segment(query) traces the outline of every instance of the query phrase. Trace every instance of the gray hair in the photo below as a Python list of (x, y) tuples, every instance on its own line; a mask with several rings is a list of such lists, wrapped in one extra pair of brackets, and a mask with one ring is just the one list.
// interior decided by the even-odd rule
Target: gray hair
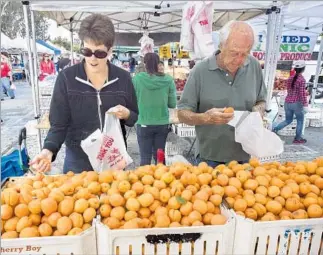
[(114, 26), (110, 18), (104, 15), (98, 14), (92, 14), (84, 19), (81, 23), (79, 32), (79, 36), (80, 40), (84, 41), (88, 40), (92, 41), (98, 45), (103, 44), (109, 49), (113, 46), (115, 38), (115, 31)]
[(227, 22), (219, 31), (219, 43), (223, 45), (224, 44), (225, 44), (231, 32), (233, 25), (238, 24), (244, 24), (249, 26), (253, 34), (253, 45), (256, 41), (256, 36), (254, 30), (250, 24), (246, 22), (242, 21), (230, 20), (232, 21)]

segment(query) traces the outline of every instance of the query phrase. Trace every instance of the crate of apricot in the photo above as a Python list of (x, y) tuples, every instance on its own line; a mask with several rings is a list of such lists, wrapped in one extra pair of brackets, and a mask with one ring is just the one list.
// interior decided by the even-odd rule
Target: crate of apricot
[(1, 254), (54, 254), (91, 254), (97, 254), (95, 228), (93, 221), (96, 216), (96, 210), (99, 205), (99, 200), (91, 188), (90, 175), (83, 174), (84, 178), (89, 184), (89, 192), (84, 192), (83, 183), (79, 182), (79, 177), (70, 173), (69, 175), (53, 176), (47, 176), (40, 174), (30, 177), (9, 178), (2, 186), (1, 199)]
[(195, 254), (212, 254), (217, 250), (219, 254), (231, 254), (233, 249), (233, 236), (235, 225), (231, 211), (221, 207), (222, 197), (214, 193), (213, 185), (216, 178), (216, 173), (214, 169), (204, 164), (198, 166), (182, 163), (174, 163), (170, 166), (161, 165), (163, 164), (143, 166), (131, 171), (119, 171), (115, 172), (107, 171), (99, 173), (107, 187), (102, 193), (100, 198), (101, 204), (99, 211), (101, 222), (97, 224), (98, 254), (167, 254), (167, 250), (171, 254), (188, 254), (194, 248)]
[(247, 164), (241, 165), (236, 162), (232, 162), (227, 165), (221, 165), (216, 168), (220, 173), (217, 177), (216, 185), (211, 188), (226, 201), (229, 207), (235, 211), (236, 227), (234, 249), (234, 254), (321, 254), (322, 250), (323, 214), (323, 158), (318, 158), (312, 161), (286, 162), (287, 163), (271, 162), (261, 163), (254, 158)]

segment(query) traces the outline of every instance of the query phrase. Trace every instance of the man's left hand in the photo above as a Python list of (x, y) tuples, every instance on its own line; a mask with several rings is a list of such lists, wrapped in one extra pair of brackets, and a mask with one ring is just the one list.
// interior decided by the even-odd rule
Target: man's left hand
[(113, 114), (119, 119), (123, 119), (126, 120), (129, 118), (130, 114), (130, 110), (127, 108), (121, 105), (117, 105), (116, 107), (116, 111), (114, 112), (110, 112)]

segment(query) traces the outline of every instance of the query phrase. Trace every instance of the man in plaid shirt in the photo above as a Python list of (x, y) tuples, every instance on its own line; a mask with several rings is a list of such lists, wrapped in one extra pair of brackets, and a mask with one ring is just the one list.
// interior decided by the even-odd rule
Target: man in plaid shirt
[(307, 96), (307, 92), (305, 86), (306, 81), (302, 74), (305, 69), (305, 61), (297, 61), (294, 68), (295, 74), (291, 76), (287, 81), (287, 96), (285, 100), (285, 106), (284, 104), (285, 112), (285, 121), (284, 121), (276, 126), (273, 131), (276, 132), (284, 128), (288, 125), (292, 123), (295, 114), (297, 122), (296, 131), (296, 135), (293, 143), (300, 144), (306, 143), (306, 139), (302, 138), (302, 133), (304, 122), (304, 113), (307, 109), (308, 103)]

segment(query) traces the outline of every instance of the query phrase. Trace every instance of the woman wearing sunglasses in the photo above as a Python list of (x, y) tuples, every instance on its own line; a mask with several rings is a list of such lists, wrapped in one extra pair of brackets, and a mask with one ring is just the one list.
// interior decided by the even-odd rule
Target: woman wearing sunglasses
[(66, 155), (63, 172), (72, 171), (77, 173), (87, 170), (93, 170), (88, 157), (82, 149), (80, 143), (97, 129), (103, 129), (106, 111), (113, 107), (117, 106), (118, 110), (115, 115), (120, 120), (125, 140), (125, 125), (132, 126), (136, 123), (138, 116), (138, 110), (135, 92), (129, 72), (115, 66), (108, 61), (109, 52), (113, 45), (115, 37), (115, 32), (113, 24), (108, 17), (98, 14), (93, 14), (84, 19), (81, 24), (79, 32), (79, 38), (84, 42), (84, 47), (81, 51), (85, 59), (82, 62), (65, 69), (60, 72), (57, 78), (52, 97), (50, 109), (50, 123), (51, 127), (45, 140), (43, 150), (31, 163), (32, 167), (41, 172), (47, 172), (50, 168), (50, 162), (54, 161), (59, 150), (64, 142), (66, 146)]

